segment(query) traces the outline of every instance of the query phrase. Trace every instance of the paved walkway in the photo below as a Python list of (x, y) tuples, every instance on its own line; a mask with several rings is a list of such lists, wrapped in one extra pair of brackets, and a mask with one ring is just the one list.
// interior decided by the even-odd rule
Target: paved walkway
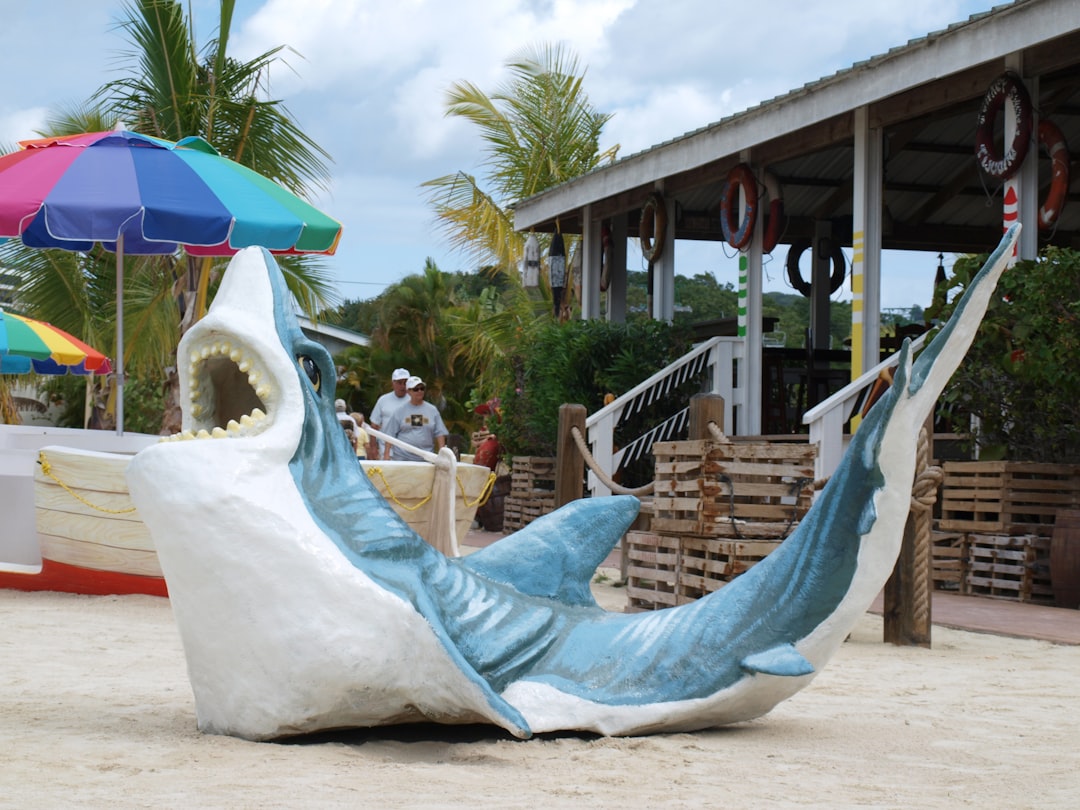
[[(1042, 640), (1061, 644), (1080, 645), (1080, 611), (982, 597), (961, 595), (942, 591), (933, 591), (931, 611), (933, 624), (962, 630), (1014, 637)], [(474, 548), (482, 548), (502, 538), (503, 533), (474, 530), (469, 532), (464, 545)], [(603, 563), (603, 567), (619, 569), (621, 556), (617, 547)], [(874, 613), (882, 613), (882, 599), (880, 595), (869, 610)]]

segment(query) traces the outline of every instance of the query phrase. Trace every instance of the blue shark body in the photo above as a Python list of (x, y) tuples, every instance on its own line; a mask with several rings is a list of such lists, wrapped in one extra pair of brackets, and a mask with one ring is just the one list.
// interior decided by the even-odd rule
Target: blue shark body
[(638, 513), (636, 498), (616, 497), (575, 502), (469, 558), (446, 558), (408, 528), (369, 483), (353, 458), (333, 413), (335, 368), (326, 352), (299, 331), (280, 272), (266, 251), (251, 248), (234, 258), (209, 315), (186, 336), (180, 348), (186, 433), (140, 453), (128, 468), (132, 496), (155, 540), (187, 657), (201, 729), (259, 739), (324, 729), (415, 721), (492, 722), (519, 736), (570, 728), (614, 735), (696, 729), (758, 717), (806, 685), (828, 660), (885, 582), (895, 562), (909, 505), (918, 430), (968, 347), (1017, 234), (1008, 233), (948, 325), (913, 365), (905, 344), (893, 386), (864, 420), (836, 473), (795, 532), (772, 555), (717, 592), (686, 606), (645, 614), (610, 613), (597, 606), (587, 586), (594, 571)]

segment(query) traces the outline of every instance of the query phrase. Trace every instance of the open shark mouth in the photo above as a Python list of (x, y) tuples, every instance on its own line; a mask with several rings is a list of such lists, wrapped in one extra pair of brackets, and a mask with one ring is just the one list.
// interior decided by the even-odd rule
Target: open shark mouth
[(188, 344), (189, 362), (187, 370), (187, 406), (183, 411), (190, 416), (190, 427), (165, 439), (169, 441), (216, 438), (239, 438), (257, 435), (270, 426), (271, 420), (267, 412), (267, 402), (271, 393), (270, 374), (261, 364), (257, 355), (248, 354), (243, 344), (235, 345), (230, 341), (209, 341)]
[(233, 258), (209, 313), (180, 342), (183, 432), (139, 453), (127, 468), (131, 495), (155, 542), (185, 650), (201, 730), (259, 739), (337, 728), (428, 720), (451, 723), (491, 722), (522, 738), (538, 732), (576, 730), (621, 734), (692, 730), (759, 717), (812, 681), (872, 602), (893, 570), (909, 509), (918, 431), (972, 340), (1020, 229), (1014, 225), (971, 285), (953, 316), (915, 362), (905, 343), (892, 386), (862, 421), (840, 465), (803, 520), (783, 544), (741, 576), (696, 602), (652, 613), (618, 614), (599, 609), (588, 590), (592, 573), (633, 522), (639, 502), (626, 496), (577, 500), (469, 557), (447, 558), (416, 535), (372, 488), (335, 419), (332, 400), (333, 361), (297, 325), (281, 273), (269, 252), (249, 248)]

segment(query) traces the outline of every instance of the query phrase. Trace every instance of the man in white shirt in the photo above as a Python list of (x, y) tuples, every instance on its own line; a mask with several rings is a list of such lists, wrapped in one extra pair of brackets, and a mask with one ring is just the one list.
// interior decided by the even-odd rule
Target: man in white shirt
[[(368, 418), (369, 424), (377, 430), (382, 431), (393, 413), (402, 405), (408, 402), (406, 383), (410, 376), (409, 370), (402, 368), (396, 368), (392, 375), (392, 390), (380, 396), (370, 414)], [(378, 442), (378, 448), (371, 448), (376, 450), (374, 457), (381, 458), (385, 451), (384, 442)]]
[[(388, 421), (384, 432), (423, 450), (436, 453), (444, 446), (448, 432), (437, 408), (424, 400), (427, 385), (418, 376), (410, 376), (406, 383), (409, 401), (397, 409)], [(404, 460), (421, 460), (420, 458), (388, 443), (383, 459)]]

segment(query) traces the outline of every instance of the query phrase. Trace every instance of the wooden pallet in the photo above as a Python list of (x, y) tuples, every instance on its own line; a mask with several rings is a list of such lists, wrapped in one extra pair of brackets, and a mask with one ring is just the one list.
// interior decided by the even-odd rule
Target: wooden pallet
[(1040, 604), (1053, 604), (1053, 595), (1049, 578), (1049, 559), (1050, 539), (1036, 535), (1012, 536), (975, 534), (968, 534), (968, 568), (966, 576), (966, 592), (974, 595)]
[(660, 533), (745, 540), (774, 540), (784, 538), (808, 510), (812, 499), (816, 446), (800, 443), (742, 442), (721, 442), (706, 440), (655, 443), (654, 447), (656, 480), (652, 529)]
[(999, 535), (1035, 534), (1046, 537), (1052, 534), (1055, 513), (1061, 509), (1080, 507), (1080, 465), (1066, 465), (1003, 461), (985, 462), (947, 462), (943, 464), (944, 479), (942, 487), (940, 530)]
[(627, 556), (627, 596), (630, 610), (654, 610), (688, 603), (719, 589), (763, 559), (780, 544), (776, 541), (753, 541), (747, 542), (701, 537), (681, 537), (650, 532), (629, 531), (623, 551)]
[(964, 533), (935, 531), (931, 533), (932, 557), (932, 581), (935, 588), (965, 593), (967, 586), (966, 579), (968, 560), (968, 535)]
[(522, 528), (537, 518), (554, 510), (554, 501), (555, 459), (546, 457), (515, 456), (512, 460), (510, 479), (510, 490), (504, 502), (503, 532), (511, 532)]

